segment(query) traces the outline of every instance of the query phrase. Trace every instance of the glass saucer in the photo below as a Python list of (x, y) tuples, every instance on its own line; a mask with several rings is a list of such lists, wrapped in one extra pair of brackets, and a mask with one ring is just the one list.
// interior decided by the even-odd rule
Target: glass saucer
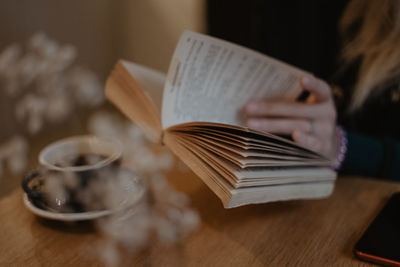
[(43, 218), (60, 221), (76, 221), (91, 220), (100, 218), (111, 214), (117, 211), (133, 207), (135, 205), (142, 199), (144, 195), (146, 190), (146, 186), (144, 180), (136, 176), (134, 172), (126, 168), (121, 168), (120, 172), (124, 175), (119, 175), (120, 179), (119, 183), (121, 186), (121, 191), (122, 197), (120, 197), (121, 200), (118, 204), (118, 208), (115, 210), (101, 210), (71, 213), (65, 213), (55, 212), (48, 210), (43, 209), (38, 207), (31, 201), (26, 193), (23, 194), (23, 201), (26, 208), (36, 215)]

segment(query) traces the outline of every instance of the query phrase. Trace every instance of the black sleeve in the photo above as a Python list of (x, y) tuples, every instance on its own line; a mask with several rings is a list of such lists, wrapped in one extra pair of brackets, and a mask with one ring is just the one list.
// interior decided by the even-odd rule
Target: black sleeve
[(374, 177), (391, 180), (400, 181), (400, 141), (389, 137), (375, 138), (360, 134), (352, 131), (347, 131), (348, 145), (345, 159), (340, 170), (341, 173)]

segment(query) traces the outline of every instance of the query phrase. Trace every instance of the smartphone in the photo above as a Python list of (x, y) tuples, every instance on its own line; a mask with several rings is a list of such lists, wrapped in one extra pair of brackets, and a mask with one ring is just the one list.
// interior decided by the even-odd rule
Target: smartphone
[(354, 250), (355, 255), (360, 259), (388, 266), (400, 266), (400, 192), (396, 192), (389, 200), (385, 206), (371, 224), (360, 239), (356, 244)]

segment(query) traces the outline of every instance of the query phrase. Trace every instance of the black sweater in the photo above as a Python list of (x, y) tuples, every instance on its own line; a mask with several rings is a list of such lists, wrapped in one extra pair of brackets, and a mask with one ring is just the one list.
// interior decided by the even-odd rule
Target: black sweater
[(340, 50), (340, 40), (337, 27), (339, 19), (348, 1), (340, 0), (333, 1), (325, 0), (294, 1), (290, 0), (271, 1), (259, 0), (240, 1), (236, 0), (221, 0), (217, 1), (209, 0), (208, 5), (208, 30), (211, 35), (246, 46), (299, 67), (310, 72), (332, 84), (339, 85), (344, 91), (345, 101), (338, 106), (338, 122), (344, 126), (347, 132), (348, 140), (348, 151), (341, 169), (341, 173), (369, 176), (400, 181), (400, 126), (398, 118), (400, 114), (400, 102), (393, 97), (399, 85), (389, 87), (381, 96), (369, 99), (361, 110), (353, 114), (344, 112), (347, 106), (356, 77), (357, 67), (351, 68), (341, 75), (337, 75), (337, 70), (340, 65), (338, 58)]

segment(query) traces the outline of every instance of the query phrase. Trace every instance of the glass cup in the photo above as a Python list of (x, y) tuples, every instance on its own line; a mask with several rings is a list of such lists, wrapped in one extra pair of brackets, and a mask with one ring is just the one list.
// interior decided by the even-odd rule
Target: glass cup
[(114, 140), (105, 139), (90, 135), (84, 136), (76, 136), (60, 140), (50, 144), (43, 149), (39, 155), (39, 161), (40, 167), (38, 171), (34, 171), (25, 177), (22, 184), (23, 188), (34, 205), (40, 208), (51, 211), (64, 213), (92, 211), (105, 209), (102, 199), (104, 198), (104, 189), (100, 186), (106, 184), (104, 180), (118, 172), (122, 151), (122, 147), (120, 143)]

